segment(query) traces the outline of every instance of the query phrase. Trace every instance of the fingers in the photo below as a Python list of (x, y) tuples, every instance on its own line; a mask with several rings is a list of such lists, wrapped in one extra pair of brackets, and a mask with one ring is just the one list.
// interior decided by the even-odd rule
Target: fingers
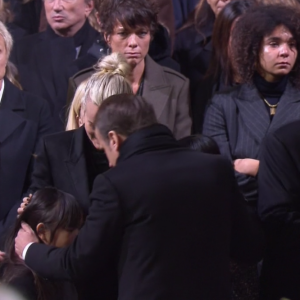
[(19, 230), (19, 234), (21, 230), (22, 232), (22, 230), (28, 233), (32, 233), (33, 231), (32, 229), (27, 223), (23, 222), (21, 224), (21, 229)]
[(5, 257), (5, 253), (1, 251), (0, 252), (0, 264), (4, 259)]

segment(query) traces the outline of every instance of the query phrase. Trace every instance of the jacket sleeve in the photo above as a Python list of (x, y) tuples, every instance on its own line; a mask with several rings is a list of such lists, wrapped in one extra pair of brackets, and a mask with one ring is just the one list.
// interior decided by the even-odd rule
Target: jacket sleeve
[(48, 159), (48, 155), (45, 141), (43, 140), (42, 139), (40, 148), (39, 153), (36, 157), (34, 162), (34, 166), (30, 182), (30, 186), (25, 196), (38, 190), (44, 187), (53, 185), (53, 179), (51, 173), (51, 167)]
[(177, 102), (176, 115), (174, 133), (175, 138), (178, 139), (185, 137), (191, 134), (192, 120), (191, 122), (190, 111), (190, 106), (189, 85), (189, 80), (186, 79), (186, 80), (179, 93), (177, 97)]
[(88, 216), (83, 226), (74, 242), (68, 248), (56, 248), (41, 244), (34, 244), (30, 246), (27, 252), (25, 262), (30, 268), (40, 275), (49, 279), (72, 280), (84, 280), (93, 274), (97, 274), (100, 283), (103, 276), (103, 283), (109, 282), (108, 277), (116, 278), (115, 273), (117, 266), (117, 258), (121, 243), (121, 239), (123, 227), (121, 215), (121, 211), (118, 197), (110, 182), (102, 174), (95, 179), (93, 191), (90, 197), (91, 203)]
[[(228, 128), (227, 123), (229, 122), (225, 113), (225, 107), (220, 103), (225, 103), (232, 99), (226, 99), (222, 94), (213, 96), (212, 102), (209, 106), (207, 110), (204, 122), (203, 129), (203, 135), (209, 136), (215, 140), (219, 147), (220, 153), (228, 158), (232, 163), (234, 159), (232, 155), (232, 150), (230, 145)], [(257, 194), (257, 182), (256, 178), (235, 171), (235, 174), (238, 184), (242, 191), (246, 199), (252, 200), (256, 200)]]
[(248, 203), (244, 199), (244, 198), (239, 189), (235, 179), (233, 171), (231, 171), (231, 176), (229, 173), (228, 177), (231, 178), (232, 186), (231, 218), (232, 222), (231, 226), (232, 226), (230, 251), (231, 257), (238, 261), (253, 263), (257, 262), (261, 260), (263, 256), (265, 248), (265, 240), (262, 225), (256, 213), (252, 208), (248, 207)]
[(298, 169), (299, 165), (293, 151), (298, 154), (297, 149), (293, 149), (284, 144), (278, 137), (276, 133), (271, 133), (266, 137), (263, 145), (261, 151), (260, 170), (258, 176), (259, 189), (258, 212), (260, 217), (266, 226), (266, 227), (273, 231), (284, 228), (288, 228), (293, 231), (297, 231), (297, 236), (300, 237), (300, 213), (299, 206), (300, 184), (300, 173)]

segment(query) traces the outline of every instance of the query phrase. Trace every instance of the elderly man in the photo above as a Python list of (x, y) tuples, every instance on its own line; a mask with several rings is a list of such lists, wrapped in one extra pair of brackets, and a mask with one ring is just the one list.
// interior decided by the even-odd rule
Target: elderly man
[(55, 122), (55, 130), (62, 130), (64, 122), (65, 116), (64, 110), (66, 103), (68, 84), (68, 78), (80, 70), (80, 66), (75, 63), (76, 59), (85, 55), (98, 35), (97, 31), (92, 28), (88, 22), (87, 18), (93, 9), (94, 5), (93, 0), (45, 0), (44, 3), (48, 26), (47, 31), (26, 37), (16, 42), (11, 58), (18, 68), (20, 81), (23, 89), (37, 95), (41, 96), (49, 102)]
[(204, 154), (181, 148), (168, 128), (157, 123), (153, 107), (140, 97), (127, 94), (110, 96), (101, 104), (96, 117), (96, 139), (105, 152), (110, 164), (115, 167), (97, 177), (90, 197), (91, 205), (87, 219), (77, 238), (69, 248), (59, 249), (39, 244), (34, 233), (26, 223), (17, 235), (15, 248), (18, 255), (25, 258), (25, 263), (43, 277), (70, 280), (93, 280), (95, 285), (102, 285), (102, 299), (113, 300), (135, 299), (192, 300), (206, 299), (217, 300), (231, 300), (229, 270), (229, 260), (230, 256), (243, 260), (258, 261), (261, 256), (261, 237), (259, 228), (247, 214), (244, 201), (238, 191), (231, 165), (222, 157)]

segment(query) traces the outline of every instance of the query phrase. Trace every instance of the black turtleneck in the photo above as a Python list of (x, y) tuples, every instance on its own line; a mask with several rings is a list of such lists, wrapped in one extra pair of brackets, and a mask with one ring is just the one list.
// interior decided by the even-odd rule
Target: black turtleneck
[[(286, 76), (282, 77), (279, 81), (275, 82), (269, 82), (267, 81), (257, 73), (254, 76), (253, 81), (260, 94), (272, 105), (276, 105), (280, 100), (280, 99), (286, 88), (286, 87), (288, 80), (288, 76)], [(270, 109), (266, 103), (264, 102), (266, 107), (269, 113)]]

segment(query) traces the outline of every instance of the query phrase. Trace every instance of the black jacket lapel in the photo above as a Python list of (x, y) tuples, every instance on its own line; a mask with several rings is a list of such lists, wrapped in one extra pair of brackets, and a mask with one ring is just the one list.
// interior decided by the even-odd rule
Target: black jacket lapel
[(74, 133), (73, 139), (70, 148), (69, 157), (65, 161), (67, 167), (69, 171), (70, 177), (74, 183), (74, 187), (77, 193), (79, 203), (84, 207), (87, 213), (89, 206), (89, 195), (88, 176), (87, 172), (86, 161), (84, 153), (84, 141), (86, 133), (83, 125), (81, 128), (77, 129)]
[(238, 96), (235, 100), (238, 108), (238, 115), (245, 127), (247, 127), (249, 131), (253, 136), (258, 143), (262, 143), (261, 142), (267, 132), (270, 125), (270, 117), (263, 101), (254, 85), (242, 85)]

